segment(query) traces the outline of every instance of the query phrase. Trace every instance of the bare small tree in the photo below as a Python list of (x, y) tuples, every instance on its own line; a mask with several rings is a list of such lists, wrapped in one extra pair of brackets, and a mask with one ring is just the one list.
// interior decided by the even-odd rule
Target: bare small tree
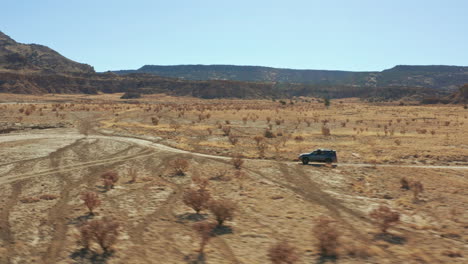
[(265, 155), (265, 151), (268, 149), (268, 145), (264, 142), (262, 142), (257, 145), (258, 154), (262, 159)]
[(225, 136), (229, 136), (231, 132), (231, 127), (229, 126), (224, 126), (222, 127), (223, 135)]
[(239, 170), (240, 170), (244, 162), (244, 161), (240, 155), (237, 155), (231, 159), (231, 162), (236, 169)]
[(239, 137), (236, 136), (232, 134), (231, 133), (228, 137), (229, 142), (233, 145), (236, 145), (239, 141)]
[(89, 248), (91, 242), (93, 241), (97, 243), (102, 249), (106, 254), (110, 251), (112, 246), (117, 242), (119, 231), (119, 225), (114, 219), (107, 217), (97, 220), (93, 220), (86, 223), (80, 227), (80, 236), (81, 234), (80, 242), (85, 248)]
[(129, 168), (128, 172), (128, 176), (129, 175), (131, 179), (130, 179), (129, 183), (135, 183), (137, 179), (138, 175), (138, 173), (136, 169), (134, 168)]
[(328, 256), (332, 257), (337, 256), (337, 251), (339, 244), (339, 234), (336, 228), (333, 224), (333, 220), (323, 217), (325, 218), (320, 218), (318, 222), (315, 226), (313, 230), (314, 234), (318, 241), (318, 247), (320, 251), (322, 256)]
[(101, 177), (103, 180), (104, 185), (106, 189), (106, 190), (113, 189), (115, 185), (118, 181), (119, 180), (119, 176), (117, 172), (113, 171), (107, 171), (101, 175)]
[(187, 190), (186, 190), (183, 196), (183, 203), (195, 210), (196, 214), (199, 214), (200, 211), (206, 207), (208, 203), (211, 198), (211, 196), (208, 190), (204, 188), (194, 189), (196, 188), (191, 188)]
[(330, 130), (330, 128), (328, 126), (324, 125), (323, 125), (321, 129), (322, 135), (326, 136), (330, 136), (331, 135)]
[(246, 174), (246, 173), (240, 170), (236, 170), (234, 174), (234, 178), (239, 182), (239, 189), (242, 190), (243, 190), (243, 182), (245, 179), (247, 175)]
[(98, 194), (94, 192), (85, 192), (80, 196), (81, 200), (83, 200), (85, 206), (88, 208), (89, 212), (90, 215), (94, 215), (94, 214), (93, 210), (101, 204), (101, 200), (99, 198)]
[(184, 176), (189, 166), (189, 162), (187, 160), (178, 158), (179, 159), (172, 160), (170, 163), (171, 166), (174, 170), (175, 175), (182, 176)]
[(416, 181), (411, 184), (411, 189), (413, 192), (413, 196), (415, 201), (417, 201), (419, 200), (419, 196), (424, 190), (423, 184), (419, 181)]
[(236, 209), (236, 205), (231, 201), (229, 200), (224, 199), (220, 200), (211, 200), (209, 204), (208, 203), (208, 208), (210, 211), (215, 217), (218, 224), (218, 226), (222, 226), (224, 222), (228, 220), (232, 220), (234, 213)]
[(263, 142), (264, 138), (265, 137), (260, 136), (256, 136), (253, 138), (256, 143), (256, 145), (259, 145), (262, 140)]
[(272, 264), (292, 264), (298, 261), (299, 257), (297, 253), (296, 252), (296, 248), (292, 246), (288, 243), (286, 241), (282, 241), (278, 243), (269, 248), (268, 252), (268, 256)]
[(400, 218), (400, 214), (398, 212), (392, 211), (389, 207), (385, 206), (380, 206), (380, 207), (371, 211), (370, 216), (379, 222), (380, 227), (382, 232), (386, 233), (388, 228), (393, 224), (397, 223), (398, 222)]
[(400, 179), (401, 189), (408, 190), (410, 189), (410, 185), (408, 180), (406, 179), (408, 178), (403, 177)]
[(197, 232), (200, 237), (200, 245), (199, 252), (200, 254), (204, 254), (204, 249), (207, 244), (209, 241), (213, 236), (213, 231), (216, 227), (216, 223), (214, 222), (209, 221), (205, 220), (205, 221), (195, 223), (192, 228)]

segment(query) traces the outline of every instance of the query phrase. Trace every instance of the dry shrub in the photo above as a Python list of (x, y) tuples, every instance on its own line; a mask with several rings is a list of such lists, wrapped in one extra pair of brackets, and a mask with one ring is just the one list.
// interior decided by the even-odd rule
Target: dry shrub
[(207, 221), (201, 221), (203, 222), (198, 222), (193, 225), (193, 229), (197, 232), (200, 237), (200, 244), (199, 253), (203, 254), (204, 253), (204, 249), (206, 245), (213, 236), (213, 231), (216, 227), (216, 223), (215, 222)]
[(270, 129), (266, 129), (264, 133), (264, 137), (267, 138), (275, 138), (276, 136)]
[(304, 137), (299, 135), (297, 136), (296, 137), (295, 135), (294, 140), (298, 142), (304, 141)]
[(463, 257), (462, 253), (460, 251), (454, 250), (446, 250), (442, 252), (442, 254), (451, 258), (459, 258)]
[(228, 220), (232, 220), (234, 213), (236, 209), (236, 205), (231, 201), (229, 200), (223, 199), (221, 200), (211, 200), (208, 205), (208, 208), (210, 211), (215, 217), (218, 224), (218, 226), (222, 226), (224, 222)]
[(268, 148), (268, 145), (266, 143), (262, 142), (261, 143), (257, 145), (257, 149), (260, 157), (264, 157), (265, 156), (265, 152)]
[(288, 243), (285, 241), (283, 241), (276, 244), (269, 248), (268, 252), (268, 256), (272, 264), (292, 264), (298, 261), (299, 260), (299, 256), (296, 252), (296, 248), (292, 246)]
[(207, 188), (207, 187), (209, 184), (209, 180), (207, 178), (198, 176), (199, 175), (196, 175), (192, 177), (192, 182), (200, 188)]
[(119, 180), (119, 176), (117, 172), (113, 171), (107, 171), (101, 175), (101, 177), (103, 180), (104, 185), (106, 190), (113, 189), (115, 185), (118, 181)]
[(370, 216), (379, 222), (381, 232), (386, 233), (388, 228), (393, 224), (395, 224), (399, 221), (400, 217), (400, 215), (398, 212), (392, 211), (389, 207), (385, 206), (380, 206), (380, 207), (371, 211)]
[(88, 208), (89, 212), (90, 215), (94, 215), (94, 214), (93, 210), (101, 204), (101, 202), (97, 193), (93, 192), (85, 192), (80, 196), (81, 200), (83, 200), (85, 206)]
[(86, 223), (80, 227), (80, 244), (84, 246), (85, 248), (89, 248), (93, 241), (97, 243), (101, 247), (104, 252), (108, 252), (111, 248), (117, 241), (118, 236), (119, 232), (119, 225), (113, 218), (105, 217), (99, 220), (93, 220)]
[(179, 159), (172, 160), (170, 164), (171, 167), (173, 168), (175, 175), (182, 176), (184, 176), (186, 172), (189, 167), (189, 163), (187, 160), (178, 158)]
[(205, 188), (201, 187), (197, 189), (193, 188), (186, 190), (183, 196), (183, 203), (195, 210), (196, 213), (199, 214), (199, 212), (207, 206), (211, 198), (209, 191)]
[(333, 224), (333, 220), (324, 217), (319, 219), (318, 223), (315, 226), (313, 230), (315, 236), (318, 241), (318, 246), (321, 256), (336, 257), (337, 255), (337, 251), (339, 244), (339, 238), (340, 234), (338, 232), (336, 228)]
[(331, 135), (330, 130), (330, 128), (324, 125), (323, 127), (322, 125), (321, 131), (322, 135), (326, 136), (330, 136)]
[(257, 146), (258, 144), (259, 146), (260, 142), (262, 142), (264, 138), (261, 136), (256, 136), (253, 138), (256, 143)]
[(408, 190), (410, 189), (410, 184), (408, 180), (404, 177), (403, 177), (400, 179), (401, 189)]
[(156, 117), (151, 117), (151, 121), (154, 126), (155, 124), (155, 126), (159, 124), (159, 119)]
[(44, 194), (39, 197), (39, 198), (43, 200), (54, 200), (58, 198), (59, 197), (58, 195), (50, 194)]
[(245, 161), (241, 158), (242, 157), (238, 155), (238, 156), (233, 157), (231, 160), (231, 162), (236, 169), (240, 170), (244, 162)]
[(138, 173), (136, 169), (134, 168), (129, 168), (128, 173), (129, 177), (130, 175), (130, 179), (129, 183), (135, 183), (137, 179), (138, 175)]
[(427, 129), (416, 129), (416, 132), (419, 134), (426, 134), (427, 133)]
[(411, 184), (411, 189), (413, 192), (414, 200), (418, 200), (419, 196), (419, 194), (423, 192), (424, 190), (423, 184), (420, 181), (416, 181)]
[(229, 136), (231, 132), (231, 127), (229, 126), (223, 126), (222, 129), (223, 132), (223, 136)]
[(234, 174), (234, 178), (239, 182), (239, 189), (242, 190), (243, 188), (243, 182), (247, 176), (246, 173), (240, 170), (236, 170)]
[(39, 202), (40, 200), (39, 198), (35, 197), (26, 197), (21, 199), (20, 198), (20, 202), (25, 203), (32, 203)]
[(239, 139), (238, 137), (231, 134), (228, 136), (228, 138), (229, 142), (233, 145), (236, 145), (238, 143)]
[(228, 181), (230, 180), (230, 176), (227, 175), (227, 170), (222, 170), (217, 172), (216, 172), (214, 176), (210, 177), (209, 180), (224, 181)]

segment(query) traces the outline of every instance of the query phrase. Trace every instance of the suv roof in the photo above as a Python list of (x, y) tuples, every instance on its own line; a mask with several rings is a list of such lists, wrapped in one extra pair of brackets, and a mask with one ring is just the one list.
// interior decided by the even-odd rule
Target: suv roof
[(324, 151), (337, 152), (335, 150), (327, 149), (315, 149), (318, 150)]

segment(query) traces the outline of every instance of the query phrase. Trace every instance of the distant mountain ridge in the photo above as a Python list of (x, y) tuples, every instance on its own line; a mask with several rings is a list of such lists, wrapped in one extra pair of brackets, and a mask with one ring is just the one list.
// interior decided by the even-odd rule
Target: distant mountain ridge
[(322, 70), (304, 70), (277, 68), (258, 66), (214, 65), (176, 65), (170, 66), (146, 65), (136, 70), (122, 70), (113, 72), (120, 75), (132, 73), (146, 73), (160, 76), (184, 79), (187, 80), (227, 80), (257, 82), (271, 82), (294, 83), (329, 85), (340, 85), (374, 87), (399, 86), (406, 86), (421, 87), (437, 89), (455, 89), (468, 82), (468, 67), (460, 66), (430, 65), (425, 66), (405, 65), (399, 65), (389, 69), (379, 72), (360, 72), (344, 71)]
[(96, 73), (90, 65), (73, 61), (45, 46), (34, 44), (20, 44), (0, 31), (0, 92), (32, 94), (49, 93), (85, 93), (94, 94), (98, 93), (133, 92), (145, 94), (162, 93), (179, 96), (190, 96), (204, 98), (270, 98), (291, 98), (301, 96), (308, 96), (332, 98), (357, 97), (374, 101), (399, 100), (403, 98), (410, 100), (420, 100), (427, 97), (432, 102), (438, 102), (438, 98), (453, 94), (449, 101), (466, 101), (467, 97), (466, 89), (461, 89), (457, 94), (445, 89), (456, 88), (459, 83), (468, 83), (467, 74), (467, 67), (441, 66), (400, 66), (381, 72), (360, 72), (281, 69), (255, 66), (211, 65), (149, 66), (142, 67), (141, 71), (124, 71)]

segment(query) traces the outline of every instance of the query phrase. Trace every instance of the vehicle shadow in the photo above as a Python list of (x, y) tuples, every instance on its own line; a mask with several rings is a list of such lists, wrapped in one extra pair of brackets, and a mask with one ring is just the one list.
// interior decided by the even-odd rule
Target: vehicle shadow
[(339, 165), (335, 164), (319, 163), (314, 163), (304, 164), (300, 163), (300, 164), (305, 166), (320, 167), (328, 167), (335, 168)]

